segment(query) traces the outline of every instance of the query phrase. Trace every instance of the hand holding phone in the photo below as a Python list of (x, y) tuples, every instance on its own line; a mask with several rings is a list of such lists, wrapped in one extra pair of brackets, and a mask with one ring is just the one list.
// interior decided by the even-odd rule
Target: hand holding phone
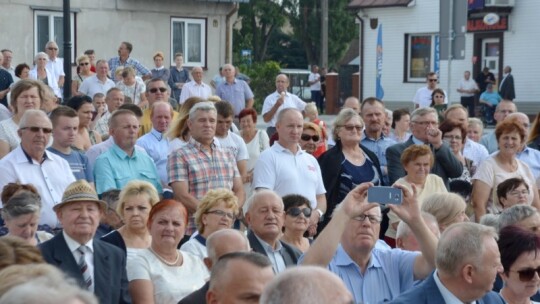
[(382, 186), (369, 187), (367, 196), (368, 202), (373, 203), (378, 203), (383, 205), (390, 204), (397, 205), (402, 204), (403, 196), (402, 190), (398, 188)]

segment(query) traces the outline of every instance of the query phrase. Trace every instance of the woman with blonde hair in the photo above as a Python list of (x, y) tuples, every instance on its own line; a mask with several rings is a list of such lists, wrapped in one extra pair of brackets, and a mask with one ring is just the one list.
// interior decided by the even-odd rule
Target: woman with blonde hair
[(467, 206), (464, 200), (460, 195), (453, 193), (434, 193), (429, 195), (423, 200), (421, 210), (431, 214), (436, 218), (441, 233), (450, 225), (461, 222), (468, 221), (468, 218), (465, 212)]
[(91, 64), (90, 59), (87, 55), (83, 55), (78, 57), (76, 61), (79, 68), (79, 72), (75, 75), (72, 78), (72, 96), (78, 95), (80, 84), (87, 78), (91, 76), (95, 75), (95, 73), (91, 71)]
[(197, 228), (198, 234), (182, 245), (180, 250), (191, 253), (202, 258), (207, 257), (206, 240), (210, 234), (218, 230), (231, 228), (238, 210), (238, 200), (234, 193), (230, 190), (224, 189), (209, 190), (201, 201), (194, 216)]
[(132, 258), (139, 252), (149, 247), (151, 242), (151, 236), (146, 225), (148, 220), (149, 214), (152, 207), (159, 201), (159, 197), (157, 191), (151, 183), (144, 181), (135, 180), (130, 182), (124, 187), (120, 193), (118, 202), (117, 211), (121, 218), (123, 219), (124, 225), (118, 229), (113, 231), (102, 237), (102, 240), (117, 246), (126, 252), (128, 259)]
[(187, 121), (189, 118), (189, 112), (192, 107), (196, 104), (205, 100), (198, 97), (190, 97), (182, 104), (178, 112), (178, 117), (171, 124), (167, 133), (167, 137), (169, 138), (169, 153), (170, 153), (185, 145), (189, 139), (189, 130), (187, 126)]
[(168, 83), (170, 76), (170, 70), (164, 67), (164, 56), (163, 52), (159, 51), (154, 54), (153, 59), (155, 66), (151, 71), (153, 79), (157, 78), (161, 79), (166, 83)]

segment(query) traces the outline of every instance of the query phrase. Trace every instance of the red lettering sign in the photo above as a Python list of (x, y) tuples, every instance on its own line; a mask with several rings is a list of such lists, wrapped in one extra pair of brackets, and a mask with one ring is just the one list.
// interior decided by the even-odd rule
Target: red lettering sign
[(504, 31), (508, 30), (508, 17), (506, 16), (501, 16), (499, 22), (496, 22), (498, 23), (492, 25), (488, 25), (483, 22), (483, 18), (470, 18), (467, 22), (467, 31), (470, 32), (474, 32), (497, 31)]

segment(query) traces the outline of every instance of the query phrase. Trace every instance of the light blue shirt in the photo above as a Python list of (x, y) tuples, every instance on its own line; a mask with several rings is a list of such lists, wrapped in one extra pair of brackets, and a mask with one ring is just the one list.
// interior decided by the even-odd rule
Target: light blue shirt
[(483, 135), (480, 141), (480, 144), (484, 145), (488, 151), (489, 154), (491, 154), (499, 150), (498, 143), (497, 139), (496, 138), (495, 132), (491, 132), (490, 134)]
[(143, 180), (152, 183), (158, 192), (162, 194), (162, 187), (158, 176), (156, 167), (153, 161), (149, 156), (134, 149), (131, 157), (118, 146), (115, 143), (110, 149), (99, 156), (96, 160), (94, 168), (94, 176), (97, 193), (100, 194), (110, 189), (122, 189), (129, 181), (136, 180)]
[(233, 107), (235, 116), (238, 116), (241, 110), (243, 110), (246, 106), (246, 101), (255, 97), (248, 84), (244, 80), (235, 79), (231, 85), (226, 81), (220, 83), (216, 90), (216, 95), (220, 97), (221, 99), (229, 102)]
[(521, 152), (517, 154), (517, 159), (518, 159), (528, 165), (536, 181), (540, 176), (540, 151), (530, 148), (526, 146), (524, 150)]
[(381, 132), (381, 136), (377, 139), (373, 139), (368, 137), (364, 130), (363, 138), (361, 140), (361, 144), (374, 153), (378, 157), (383, 175), (384, 184), (389, 185), (388, 173), (386, 167), (387, 169), (387, 163), (386, 152), (387, 148), (397, 143), (396, 141), (388, 137), (385, 137)]
[[(456, 297), (452, 292), (445, 287), (438, 277), (438, 273), (436, 270), (433, 274), (434, 280), (446, 304), (463, 304), (463, 302)], [(472, 300), (471, 304), (475, 304), (477, 302)]]
[(255, 234), (254, 233), (255, 236), (261, 244), (265, 251), (267, 256), (271, 262), (274, 273), (279, 273), (285, 271), (286, 267), (286, 265), (282, 255), (281, 256), (281, 251), (283, 247), (279, 239), (276, 243), (276, 247), (275, 249)]
[(162, 183), (164, 184), (168, 184), (168, 179), (166, 166), (167, 164), (168, 151), (169, 147), (169, 142), (166, 136), (156, 130), (153, 127), (150, 132), (144, 135), (137, 140), (137, 145), (145, 149), (148, 154), (153, 160), (156, 166), (158, 174)]
[(334, 256), (328, 265), (328, 269), (340, 277), (350, 292), (352, 293), (356, 303), (376, 304), (388, 300), (392, 300), (413, 286), (414, 280), (414, 264), (416, 257), (421, 253), (405, 251), (399, 249), (385, 250), (373, 249), (371, 253), (371, 258), (363, 275), (359, 266), (353, 261), (340, 244)]

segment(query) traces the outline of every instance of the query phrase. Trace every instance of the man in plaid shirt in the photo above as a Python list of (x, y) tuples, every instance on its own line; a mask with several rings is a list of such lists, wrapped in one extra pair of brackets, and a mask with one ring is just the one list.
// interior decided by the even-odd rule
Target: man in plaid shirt
[(191, 137), (186, 145), (169, 154), (167, 167), (169, 183), (173, 190), (174, 198), (184, 204), (190, 214), (190, 218), (186, 230), (186, 235), (191, 235), (196, 229), (193, 215), (197, 209), (200, 200), (211, 189), (224, 188), (232, 190), (238, 198), (240, 211), (245, 198), (241, 177), (236, 165), (235, 157), (231, 151), (216, 145), (217, 141), (214, 137), (217, 123), (217, 110), (211, 102), (202, 102), (196, 104), (190, 111), (187, 124), (189, 128)]

